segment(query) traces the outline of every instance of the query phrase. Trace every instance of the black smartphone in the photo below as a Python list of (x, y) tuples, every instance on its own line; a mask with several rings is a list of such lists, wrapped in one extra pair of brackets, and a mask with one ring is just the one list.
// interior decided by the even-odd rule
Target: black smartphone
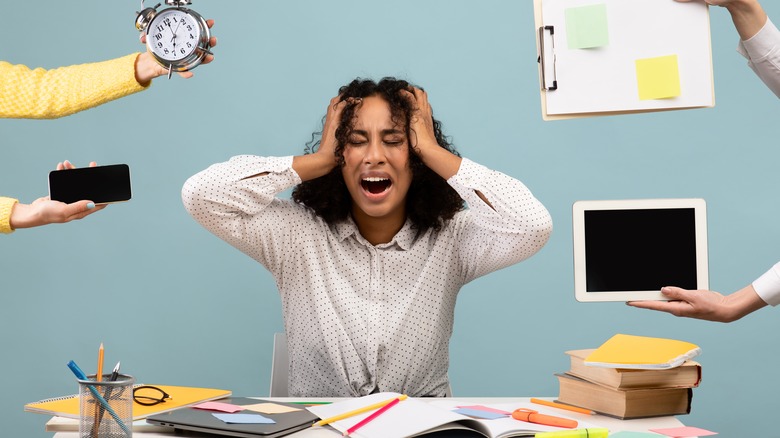
[(63, 170), (56, 170), (49, 173), (49, 193), (50, 199), (67, 203), (71, 203), (83, 200), (90, 200), (96, 204), (104, 204), (131, 200), (131, 187), (129, 166), (125, 164), (110, 165)]

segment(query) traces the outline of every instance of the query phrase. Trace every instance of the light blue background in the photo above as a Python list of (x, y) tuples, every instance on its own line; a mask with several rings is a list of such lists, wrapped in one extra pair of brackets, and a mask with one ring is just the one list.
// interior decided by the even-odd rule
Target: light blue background
[[(765, 309), (728, 326), (626, 307), (623, 303), (583, 304), (573, 300), (571, 206), (574, 200), (701, 196), (708, 202), (711, 288), (728, 293), (745, 286), (778, 260), (777, 162), (777, 101), (735, 51), (737, 36), (726, 10), (711, 8), (717, 107), (708, 109), (552, 122), (541, 120), (531, 0), (259, 1), (197, 1), (193, 7), (216, 20), (216, 62), (196, 70), (193, 80), (157, 78), (150, 90), (66, 118), (52, 121), (0, 120), (0, 193), (28, 202), (47, 193), (47, 174), (58, 161), (130, 164), (135, 198), (79, 222), (21, 231), (0, 238), (0, 333), (3, 349), (0, 370), (0, 410), (5, 436), (44, 437), (45, 416), (22, 412), (24, 403), (78, 391), (66, 363), (71, 358), (93, 373), (98, 344), (105, 343), (108, 369), (117, 361), (141, 382), (227, 388), (239, 395), (267, 395), (273, 333), (282, 329), (280, 303), (272, 277), (258, 264), (204, 230), (189, 217), (180, 203), (180, 189), (187, 176), (236, 154), (285, 155), (299, 153), (320, 125), (329, 99), (351, 78), (395, 75), (426, 87), (437, 116), (463, 155), (521, 179), (550, 210), (556, 227), (548, 246), (530, 260), (475, 281), (464, 288), (458, 303), (450, 372), (455, 396), (557, 396), (558, 384), (553, 374), (568, 369), (564, 350), (595, 347), (615, 333), (678, 338), (701, 345), (704, 381), (694, 392), (692, 413), (683, 422), (719, 432), (725, 437), (748, 436), (776, 428), (780, 334), (777, 310)], [(133, 24), (139, 1), (73, 1), (63, 2), (3, 1), (2, 60), (46, 68), (107, 59), (141, 50)], [(767, 11), (780, 22), (780, 4), (765, 1)]]

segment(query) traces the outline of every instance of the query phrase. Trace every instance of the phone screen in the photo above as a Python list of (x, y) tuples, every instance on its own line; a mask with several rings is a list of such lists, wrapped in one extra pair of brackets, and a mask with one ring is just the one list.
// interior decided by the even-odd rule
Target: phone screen
[(125, 164), (110, 165), (62, 170), (56, 170), (49, 173), (49, 194), (51, 199), (67, 203), (71, 203), (83, 200), (90, 200), (97, 204), (103, 204), (131, 200), (131, 188), (129, 166)]

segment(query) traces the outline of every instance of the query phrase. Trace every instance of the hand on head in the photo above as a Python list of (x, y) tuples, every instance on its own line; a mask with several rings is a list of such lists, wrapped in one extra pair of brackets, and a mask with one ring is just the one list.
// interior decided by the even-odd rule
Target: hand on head
[(317, 152), (333, 160), (334, 166), (338, 163), (336, 152), (338, 141), (336, 137), (336, 132), (341, 123), (342, 115), (345, 108), (349, 105), (354, 105), (358, 106), (362, 103), (362, 99), (351, 97), (344, 98), (340, 95), (331, 99), (329, 103), (323, 128), (320, 143)]
[(429, 104), (427, 92), (414, 86), (411, 90), (402, 90), (401, 92), (409, 101), (412, 106), (413, 110), (410, 120), (410, 129), (412, 137), (409, 142), (417, 154), (423, 155), (425, 150), (435, 147), (439, 147), (438, 143), (436, 139), (431, 106)]

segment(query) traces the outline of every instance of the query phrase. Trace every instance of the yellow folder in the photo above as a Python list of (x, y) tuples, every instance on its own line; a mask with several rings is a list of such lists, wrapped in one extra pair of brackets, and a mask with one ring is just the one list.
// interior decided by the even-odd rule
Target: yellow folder
[[(203, 402), (232, 396), (232, 392), (228, 390), (205, 388), (161, 385), (150, 385), (161, 389), (172, 397), (161, 403), (151, 406), (145, 406), (133, 402), (133, 420), (142, 419), (150, 415), (170, 411), (178, 408)], [(29, 412), (79, 419), (79, 394), (53, 398), (26, 404), (24, 410)]]
[(666, 369), (676, 367), (701, 353), (701, 348), (694, 344), (678, 340), (621, 334), (616, 334), (597, 349), (591, 354), (585, 358), (584, 365), (614, 368), (641, 369)]

